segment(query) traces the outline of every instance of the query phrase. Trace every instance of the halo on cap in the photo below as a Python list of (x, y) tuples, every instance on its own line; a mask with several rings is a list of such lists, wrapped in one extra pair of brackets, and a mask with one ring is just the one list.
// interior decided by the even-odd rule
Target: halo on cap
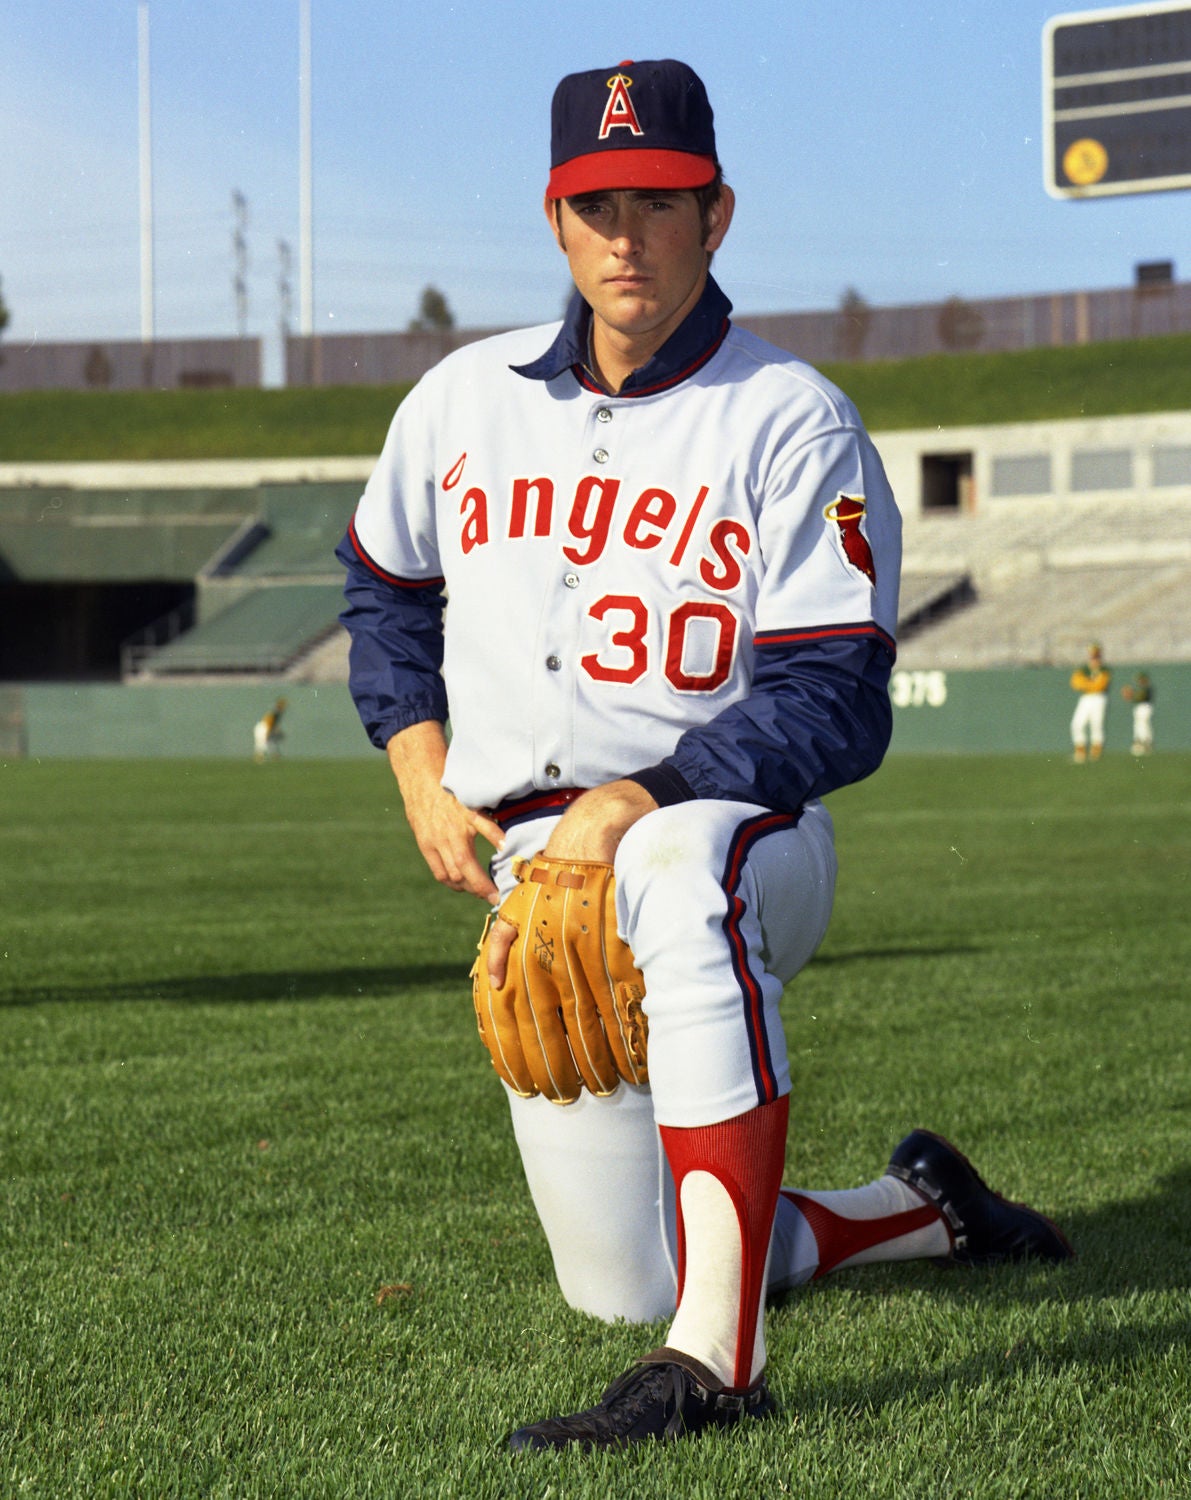
[(625, 61), (611, 69), (598, 69), (563, 77), (552, 100), (551, 169), (546, 195), (553, 199), (612, 189), (692, 189), (711, 183), (718, 172), (713, 114), (703, 83), (688, 65), (671, 59), (638, 63)]

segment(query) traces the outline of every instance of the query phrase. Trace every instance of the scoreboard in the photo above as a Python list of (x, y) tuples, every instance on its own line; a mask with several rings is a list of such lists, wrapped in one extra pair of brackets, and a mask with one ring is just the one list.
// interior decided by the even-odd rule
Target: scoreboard
[(1044, 183), (1055, 198), (1081, 198), (1191, 187), (1191, 4), (1152, 3), (1069, 13), (1050, 18), (1043, 30)]

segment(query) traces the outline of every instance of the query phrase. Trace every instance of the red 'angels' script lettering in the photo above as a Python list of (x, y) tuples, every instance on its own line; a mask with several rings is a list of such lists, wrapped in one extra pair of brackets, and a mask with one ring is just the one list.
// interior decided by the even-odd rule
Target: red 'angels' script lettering
[[(464, 556), (490, 542), (493, 526), (504, 526), (507, 540), (547, 539), (564, 526), (562, 553), (572, 563), (580, 566), (597, 563), (616, 534), (625, 547), (644, 553), (666, 545), (668, 566), (677, 569), (683, 565), (698, 530), (703, 539), (695, 541), (698, 575), (705, 586), (725, 594), (739, 587), (745, 572), (744, 561), (753, 550), (754, 536), (744, 520), (722, 517), (711, 522), (705, 531), (699, 522), (710, 492), (704, 484), (691, 499), (681, 499), (661, 486), (646, 486), (632, 500), (620, 498), (624, 482), (617, 477), (588, 474), (579, 479), (567, 510), (565, 498), (558, 497), (556, 483), (549, 475), (518, 475), (509, 480), (507, 516), (503, 523), (484, 489), (476, 484), (466, 490), (460, 503), (460, 547)], [(458, 485), (466, 454), (457, 461), (442, 482), (444, 490)]]
[(704, 485), (700, 489), (683, 527), (674, 551), (670, 559), (671, 564), (676, 567), (680, 564), (684, 555), (697, 518), (708, 493), (708, 487)]
[(442, 487), (444, 491), (452, 489), (459, 482), (467, 457), (465, 450), (442, 480)]
[(460, 505), (460, 513), (463, 518), (461, 534), (461, 547), (464, 555), (470, 553), (474, 547), (484, 545), (488, 540), (488, 509), (487, 498), (483, 490), (473, 487), (466, 491)]
[(674, 497), (665, 490), (652, 488), (644, 490), (635, 503), (625, 526), (624, 539), (630, 547), (648, 550), (659, 544), (677, 509), (677, 503)]
[[(576, 564), (592, 563), (601, 555), (607, 542), (614, 506), (620, 487), (620, 480), (614, 478), (602, 479), (595, 476), (587, 476), (579, 482), (568, 522), (570, 535), (587, 544), (582, 547), (563, 547), (563, 554)], [(590, 505), (595, 497), (594, 512)]]
[(527, 512), (531, 495), (535, 496), (533, 535), (540, 537), (549, 535), (552, 523), (552, 512), (554, 493), (554, 485), (551, 479), (543, 476), (532, 479), (519, 477), (513, 480), (508, 534), (511, 539), (525, 536)]
[(729, 554), (729, 545), (734, 544), (742, 556), (747, 556), (751, 543), (748, 531), (739, 521), (723, 518), (713, 523), (709, 535), (709, 546), (720, 567), (716, 567), (714, 562), (706, 557), (701, 558), (699, 565), (700, 576), (708, 586), (720, 592), (728, 592), (735, 588), (741, 580), (743, 570), (738, 559)]

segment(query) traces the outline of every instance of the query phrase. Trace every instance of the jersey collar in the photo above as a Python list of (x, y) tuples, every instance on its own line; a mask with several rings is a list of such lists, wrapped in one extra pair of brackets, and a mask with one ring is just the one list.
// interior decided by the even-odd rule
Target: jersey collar
[[(713, 356), (729, 331), (732, 305), (710, 274), (699, 300), (683, 322), (647, 363), (631, 374), (616, 395), (623, 398), (651, 394), (687, 380)], [(607, 394), (588, 368), (588, 340), (591, 318), (591, 309), (575, 290), (568, 305), (561, 328), (547, 351), (531, 363), (509, 367), (516, 373), (530, 379), (549, 381), (570, 369), (584, 389)]]

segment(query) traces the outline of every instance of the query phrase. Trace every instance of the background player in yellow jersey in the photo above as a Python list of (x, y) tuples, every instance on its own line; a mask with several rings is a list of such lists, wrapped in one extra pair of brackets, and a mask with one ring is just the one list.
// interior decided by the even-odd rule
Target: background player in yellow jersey
[(1103, 751), (1108, 690), (1112, 674), (1104, 664), (1099, 644), (1089, 645), (1086, 664), (1074, 670), (1070, 680), (1070, 687), (1080, 695), (1071, 723), (1070, 729), (1076, 763), (1082, 763), (1089, 758), (1098, 761)]
[(255, 723), (253, 731), (254, 759), (258, 764), (275, 757), (279, 754), (279, 743), (282, 737), (280, 726), (281, 719), (287, 705), (286, 698), (279, 698), (270, 709)]

